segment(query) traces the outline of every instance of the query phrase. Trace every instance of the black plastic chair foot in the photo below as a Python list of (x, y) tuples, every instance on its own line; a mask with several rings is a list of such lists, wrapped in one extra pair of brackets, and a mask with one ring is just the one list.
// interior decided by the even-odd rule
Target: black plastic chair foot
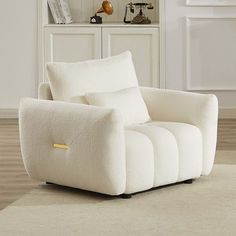
[(121, 198), (125, 199), (129, 199), (132, 198), (132, 194), (123, 194), (122, 193)]
[(187, 179), (189, 180), (185, 180), (184, 183), (187, 184), (192, 184), (193, 183), (193, 179)]
[(52, 184), (54, 183), (49, 182), (46, 182), (46, 184)]

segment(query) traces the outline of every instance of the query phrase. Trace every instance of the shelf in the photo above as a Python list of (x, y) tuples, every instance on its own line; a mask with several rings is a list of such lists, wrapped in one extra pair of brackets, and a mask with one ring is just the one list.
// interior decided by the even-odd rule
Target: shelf
[(159, 27), (159, 23), (155, 23), (155, 22), (151, 24), (128, 24), (115, 22), (111, 23), (95, 24), (85, 23), (81, 23), (63, 24), (47, 24), (43, 26), (46, 27), (96, 27), (100, 28), (105, 27), (124, 27), (141, 28), (157, 28)]

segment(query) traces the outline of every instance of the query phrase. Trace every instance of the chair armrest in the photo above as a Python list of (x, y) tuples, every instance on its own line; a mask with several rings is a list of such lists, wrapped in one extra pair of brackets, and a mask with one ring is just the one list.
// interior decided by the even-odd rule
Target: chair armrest
[[(29, 175), (34, 178), (40, 180), (73, 187), (115, 195), (123, 193), (125, 189), (125, 147), (123, 122), (120, 114), (116, 111), (112, 109), (91, 106), (87, 105), (32, 99), (27, 99), (21, 100), (19, 112), (20, 135), (22, 155), (26, 169)], [(67, 145), (68, 149), (53, 148), (53, 144), (60, 144)]]
[(212, 168), (214, 160), (216, 146), (217, 134), (218, 110), (218, 101), (216, 96), (211, 94), (200, 94), (180, 91), (168, 90), (152, 88), (141, 87), (141, 91), (146, 104), (150, 115), (152, 120), (157, 120), (188, 123), (197, 126), (201, 131), (203, 138), (203, 169), (202, 174), (209, 174)]
[(39, 84), (38, 93), (38, 97), (39, 99), (48, 100), (53, 100), (53, 99), (49, 83), (43, 82)]

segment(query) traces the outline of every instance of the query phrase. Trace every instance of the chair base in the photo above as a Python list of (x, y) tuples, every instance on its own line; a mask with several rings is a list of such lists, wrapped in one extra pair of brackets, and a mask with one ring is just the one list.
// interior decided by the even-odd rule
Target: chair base
[[(122, 194), (118, 196), (121, 197), (123, 199), (128, 199), (132, 198), (132, 194)], [(52, 185), (54, 183), (48, 182), (44, 182), (48, 185)]]
[[(132, 198), (132, 194), (122, 194), (118, 196), (121, 198), (124, 199), (131, 199)], [(195, 179), (189, 179), (182, 182), (185, 184), (192, 184), (194, 180)], [(48, 182), (44, 182), (48, 185), (52, 185), (54, 183)], [(155, 188), (151, 188), (153, 189), (147, 190), (147, 191), (151, 191), (157, 189)], [(165, 186), (160, 186), (162, 187), (157, 187), (157, 188), (161, 188)], [(146, 192), (146, 191), (142, 191), (142, 192)]]
[(187, 179), (189, 180), (185, 180), (184, 183), (187, 184), (192, 184), (194, 180), (192, 179)]
[(132, 194), (123, 194), (119, 196), (124, 199), (128, 199), (132, 198)]

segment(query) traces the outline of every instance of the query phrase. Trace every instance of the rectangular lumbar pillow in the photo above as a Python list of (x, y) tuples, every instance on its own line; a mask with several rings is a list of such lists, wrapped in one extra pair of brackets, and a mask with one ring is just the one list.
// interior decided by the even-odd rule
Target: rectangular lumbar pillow
[(85, 95), (85, 97), (87, 101), (90, 105), (106, 107), (112, 108), (116, 109), (120, 111), (124, 121), (125, 126), (129, 125), (143, 123), (148, 122), (150, 119), (146, 105), (143, 99), (139, 89), (138, 87), (133, 87), (114, 92), (102, 93), (89, 93)]
[(86, 61), (82, 62), (72, 63), (66, 63), (58, 62), (48, 63), (47, 66), (48, 77), (53, 98), (55, 100), (65, 101), (70, 102), (72, 98), (76, 97), (78, 103), (85, 103), (83, 97), (86, 93), (97, 92), (110, 92), (127, 88), (132, 87), (137, 87), (138, 85), (136, 74), (132, 60), (131, 52), (127, 51), (123, 53), (116, 56), (110, 57), (103, 59)]

